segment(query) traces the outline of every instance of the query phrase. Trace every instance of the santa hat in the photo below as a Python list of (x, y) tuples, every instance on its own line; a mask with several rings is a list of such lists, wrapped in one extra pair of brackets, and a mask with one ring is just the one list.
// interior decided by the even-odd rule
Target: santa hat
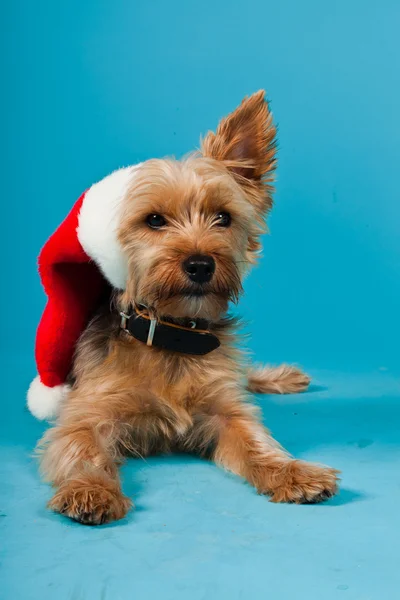
[(104, 295), (112, 288), (124, 289), (126, 284), (127, 264), (117, 238), (117, 231), (120, 220), (122, 202), (137, 167), (129, 167), (116, 171), (86, 191), (78, 200), (67, 217), (43, 247), (39, 257), (39, 273), (48, 300), (37, 331), (35, 351), (38, 375), (33, 381), (28, 392), (28, 408), (37, 419), (51, 419), (57, 416), (61, 403), (70, 389), (66, 381), (70, 372), (75, 348), (79, 338)]

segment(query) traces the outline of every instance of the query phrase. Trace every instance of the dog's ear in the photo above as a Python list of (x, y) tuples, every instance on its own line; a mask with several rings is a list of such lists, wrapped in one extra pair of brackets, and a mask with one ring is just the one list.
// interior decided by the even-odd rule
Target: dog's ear
[(276, 164), (276, 129), (273, 123), (272, 116), (265, 98), (265, 92), (261, 90), (247, 98), (245, 98), (237, 109), (222, 120), (218, 126), (216, 133), (209, 132), (202, 142), (201, 149), (203, 156), (223, 161), (228, 168), (237, 176), (239, 181), (245, 185), (250, 182), (264, 192), (264, 199), (267, 203), (264, 209), (268, 208), (272, 183)]

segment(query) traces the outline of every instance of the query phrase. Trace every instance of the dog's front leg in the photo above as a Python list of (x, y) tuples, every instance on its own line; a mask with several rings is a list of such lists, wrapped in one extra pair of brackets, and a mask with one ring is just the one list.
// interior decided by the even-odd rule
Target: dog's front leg
[(208, 403), (205, 411), (195, 419), (196, 426), (188, 442), (188, 448), (203, 450), (207, 447), (212, 449), (212, 457), (216, 463), (248, 480), (260, 493), (270, 495), (273, 502), (311, 503), (321, 502), (336, 493), (337, 487), (337, 471), (331, 468), (321, 466), (292, 458), (272, 437), (260, 422), (255, 407), (239, 400), (224, 399), (220, 397)]
[(96, 525), (123, 518), (131, 507), (131, 501), (122, 494), (116, 459), (118, 451), (112, 441), (110, 429), (94, 426), (90, 420), (83, 417), (80, 421), (61, 424), (47, 431), (39, 446), (41, 457), (41, 469), (44, 477), (54, 485), (56, 492), (48, 504), (49, 508), (82, 523)]
[(142, 457), (154, 451), (168, 452), (172, 441), (181, 436), (189, 429), (192, 423), (186, 411), (176, 410), (147, 391), (128, 387), (104, 392), (93, 398), (91, 394), (78, 388), (72, 392), (56, 426), (48, 430), (39, 444), (41, 467), (44, 478), (54, 485), (56, 492), (49, 504), (51, 509), (85, 524), (99, 524), (123, 518), (133, 503), (122, 494), (117, 466), (125, 455)]

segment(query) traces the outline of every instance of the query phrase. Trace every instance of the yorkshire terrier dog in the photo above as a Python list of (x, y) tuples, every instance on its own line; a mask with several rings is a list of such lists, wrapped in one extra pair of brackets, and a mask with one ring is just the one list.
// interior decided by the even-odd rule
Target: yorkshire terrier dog
[(238, 347), (235, 320), (227, 316), (228, 302), (237, 300), (242, 291), (242, 279), (257, 259), (266, 216), (272, 206), (273, 179), (276, 165), (275, 128), (263, 90), (243, 100), (242, 104), (202, 140), (200, 151), (182, 160), (149, 160), (139, 165), (125, 198), (118, 238), (128, 262), (128, 276), (125, 289), (115, 294), (89, 323), (77, 347), (72, 376), (73, 385), (56, 424), (46, 432), (39, 446), (42, 474), (56, 489), (48, 507), (79, 522), (96, 525), (123, 518), (133, 505), (123, 494), (117, 467), (126, 455), (137, 457), (174, 451), (198, 453), (250, 482), (260, 493), (269, 496), (273, 502), (316, 503), (331, 497), (337, 490), (337, 470), (292, 458), (271, 436), (260, 422), (260, 415), (249, 399), (249, 393), (294, 393), (306, 390), (310, 378), (295, 367), (252, 368)]

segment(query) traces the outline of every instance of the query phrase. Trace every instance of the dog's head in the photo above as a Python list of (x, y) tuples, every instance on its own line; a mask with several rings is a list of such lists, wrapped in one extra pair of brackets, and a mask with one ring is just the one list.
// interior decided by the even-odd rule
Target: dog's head
[(264, 229), (264, 219), (272, 204), (272, 184), (275, 165), (275, 129), (263, 91), (245, 99), (237, 109), (220, 123), (215, 134), (210, 132), (202, 142), (200, 152), (181, 161), (169, 160), (150, 160), (141, 164), (136, 171), (127, 196), (119, 238), (129, 261), (128, 283), (124, 299), (126, 303), (142, 304), (152, 309), (156, 314), (177, 317), (200, 317), (216, 320), (226, 311), (229, 300), (236, 300), (240, 294), (242, 278), (255, 259), (259, 246), (259, 237)]

